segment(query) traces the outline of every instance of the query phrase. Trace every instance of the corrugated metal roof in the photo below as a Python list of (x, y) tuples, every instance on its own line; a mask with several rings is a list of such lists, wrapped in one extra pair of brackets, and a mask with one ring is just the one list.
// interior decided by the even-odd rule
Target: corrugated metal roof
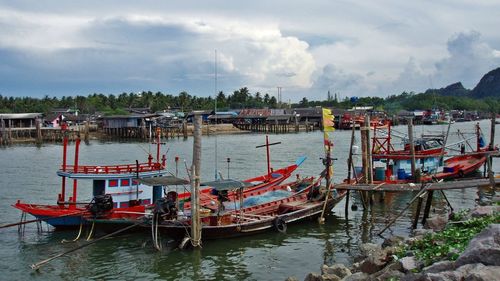
[(6, 114), (0, 114), (0, 118), (7, 119), (32, 119), (43, 116), (42, 115), (42, 113), (10, 113)]

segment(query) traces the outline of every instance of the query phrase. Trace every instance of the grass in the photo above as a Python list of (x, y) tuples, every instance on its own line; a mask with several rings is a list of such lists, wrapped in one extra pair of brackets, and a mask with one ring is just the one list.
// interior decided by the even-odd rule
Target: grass
[(472, 238), (486, 228), (489, 224), (496, 223), (500, 223), (500, 214), (495, 214), (491, 216), (470, 219), (465, 221), (461, 221), (467, 212), (467, 210), (458, 213), (452, 216), (451, 220), (459, 221), (456, 223), (448, 224), (447, 228), (440, 232), (425, 235), (422, 240), (418, 240), (409, 245), (404, 246), (398, 253), (398, 257), (402, 257), (407, 251), (412, 251), (417, 258), (427, 266), (437, 261), (444, 260), (456, 260), (465, 249)]

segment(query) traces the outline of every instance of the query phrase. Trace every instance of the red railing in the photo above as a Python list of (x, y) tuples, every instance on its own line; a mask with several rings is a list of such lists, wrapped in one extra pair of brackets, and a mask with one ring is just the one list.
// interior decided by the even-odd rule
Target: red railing
[[(66, 171), (71, 173), (94, 174), (112, 174), (133, 173), (137, 173), (148, 172), (162, 170), (163, 166), (159, 163), (139, 163), (139, 165), (134, 164), (114, 165), (99, 166), (85, 165), (78, 165), (76, 172), (74, 165), (66, 165)], [(63, 167), (60, 168), (63, 170)]]

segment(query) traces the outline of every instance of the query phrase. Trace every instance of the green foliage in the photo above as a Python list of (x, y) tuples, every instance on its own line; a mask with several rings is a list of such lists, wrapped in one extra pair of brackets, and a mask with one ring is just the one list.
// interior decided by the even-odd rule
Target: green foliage
[[(5, 97), (0, 94), (0, 113), (12, 113), (33, 112), (50, 113), (53, 108), (72, 108), (77, 107), (81, 113), (110, 112), (119, 108), (142, 107), (149, 107), (154, 111), (159, 111), (171, 108), (176, 108), (186, 112), (193, 110), (213, 110), (215, 103), (214, 97), (196, 97), (184, 91), (176, 95), (159, 92), (144, 91), (140, 93), (124, 93), (117, 95), (107, 95), (100, 93), (94, 93), (87, 96), (64, 96), (60, 98), (45, 96), (41, 99), (29, 97)], [(311, 107), (318, 106), (342, 108), (346, 109), (355, 106), (372, 106), (377, 110), (385, 111), (390, 115), (396, 114), (400, 110), (423, 110), (437, 108), (443, 109), (474, 110), (485, 112), (500, 112), (500, 98), (489, 97), (482, 99), (475, 99), (465, 96), (442, 96), (429, 91), (429, 92), (419, 94), (404, 92), (399, 95), (390, 95), (385, 98), (377, 97), (361, 97), (354, 104), (348, 96), (339, 102), (336, 92), (334, 99), (331, 95), (324, 101), (312, 101), (305, 97), (291, 107)], [(221, 91), (217, 95), (217, 107), (219, 111), (231, 109), (254, 108), (277, 108), (279, 105), (276, 97), (258, 92), (252, 94), (246, 86), (227, 95)]]
[[(401, 258), (406, 251), (413, 251), (416, 257), (422, 261), (423, 261), (426, 266), (443, 259), (456, 260), (465, 249), (471, 239), (485, 228), (492, 223), (500, 223), (500, 214), (495, 214), (497, 215), (479, 218), (473, 218), (464, 222), (449, 225), (446, 229), (440, 232), (425, 235), (423, 239), (415, 241), (413, 244), (406, 246), (396, 253)], [(457, 218), (461, 219), (465, 213), (459, 213)]]

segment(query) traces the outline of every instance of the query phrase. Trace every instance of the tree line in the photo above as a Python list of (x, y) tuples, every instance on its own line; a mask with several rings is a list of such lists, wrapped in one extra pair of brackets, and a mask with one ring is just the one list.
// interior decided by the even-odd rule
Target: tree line
[(123, 93), (119, 95), (96, 93), (85, 96), (76, 96), (50, 97), (46, 95), (42, 98), (24, 97), (7, 97), (0, 95), (0, 113), (15, 113), (32, 112), (49, 113), (55, 108), (69, 108), (78, 109), (81, 113), (92, 114), (100, 112), (106, 115), (126, 114), (126, 108), (142, 108), (147, 107), (154, 111), (158, 111), (170, 109), (175, 109), (187, 112), (194, 110), (213, 110), (216, 103), (218, 112), (232, 109), (255, 108), (263, 108), (308, 107), (319, 106), (341, 108), (347, 109), (356, 106), (373, 106), (377, 110), (382, 110), (394, 115), (400, 110), (421, 110), (437, 108), (444, 110), (476, 110), (486, 112), (500, 112), (500, 100), (496, 98), (475, 99), (470, 97), (463, 97), (443, 96), (429, 92), (417, 94), (412, 92), (404, 92), (399, 95), (391, 95), (385, 98), (377, 97), (346, 97), (339, 101), (336, 96), (334, 98), (328, 93), (326, 100), (309, 101), (305, 96), (299, 103), (285, 104), (280, 104), (274, 96), (258, 92), (252, 93), (244, 87), (229, 94), (219, 92), (215, 101), (213, 97), (199, 97), (191, 95), (184, 91), (176, 95), (147, 91), (139, 93)]

